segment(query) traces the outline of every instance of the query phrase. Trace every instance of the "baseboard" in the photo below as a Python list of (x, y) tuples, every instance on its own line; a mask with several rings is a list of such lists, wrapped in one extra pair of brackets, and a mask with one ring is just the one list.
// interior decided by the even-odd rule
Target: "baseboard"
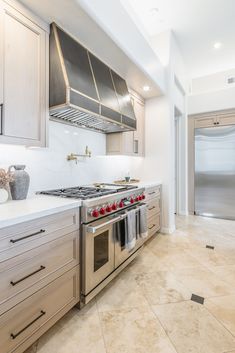
[(161, 229), (161, 233), (166, 234), (171, 234), (176, 230), (175, 225), (171, 227), (162, 227)]
[(185, 211), (182, 210), (180, 211), (179, 211), (178, 215), (181, 216), (188, 216), (189, 214), (189, 212), (184, 210)]

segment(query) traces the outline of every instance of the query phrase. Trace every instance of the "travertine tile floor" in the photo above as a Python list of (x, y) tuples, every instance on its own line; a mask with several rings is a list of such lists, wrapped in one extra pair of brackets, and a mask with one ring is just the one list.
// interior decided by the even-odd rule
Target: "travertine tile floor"
[[(38, 341), (28, 352), (47, 353), (176, 353), (235, 353), (235, 222), (191, 216), (187, 217), (177, 217), (177, 230), (171, 235), (165, 235), (159, 234), (145, 246), (140, 256), (126, 269), (91, 303), (82, 310), (73, 309)], [(192, 293), (205, 297), (204, 306), (190, 300)], [(213, 245), (215, 250), (207, 249), (206, 245)]]

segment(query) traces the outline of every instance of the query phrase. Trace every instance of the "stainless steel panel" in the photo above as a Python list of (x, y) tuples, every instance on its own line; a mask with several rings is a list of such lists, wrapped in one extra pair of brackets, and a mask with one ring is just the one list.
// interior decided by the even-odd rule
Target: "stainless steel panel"
[(195, 129), (195, 210), (196, 214), (227, 219), (235, 219), (235, 125), (232, 126), (218, 127)]

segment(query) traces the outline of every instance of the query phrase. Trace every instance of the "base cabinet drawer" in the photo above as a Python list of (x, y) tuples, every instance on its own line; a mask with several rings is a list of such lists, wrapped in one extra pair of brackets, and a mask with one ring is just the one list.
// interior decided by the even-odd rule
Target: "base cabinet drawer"
[[(76, 304), (79, 300), (79, 266), (75, 267), (33, 295), (11, 309), (0, 317), (0, 353), (9, 353), (14, 351), (23, 352), (27, 347), (27, 340), (30, 340), (28, 346), (32, 343), (33, 335), (35, 335), (35, 339), (37, 339), (37, 331), (51, 319), (66, 307), (68, 310)], [(20, 347), (21, 344), (24, 347), (22, 351)]]
[(160, 197), (156, 198), (156, 197), (152, 199), (147, 202), (147, 218), (149, 219), (160, 212)]
[(74, 232), (23, 254), (22, 255), (4, 262), (0, 264), (0, 281), (1, 285), (0, 298), (0, 315), (24, 299), (43, 287), (75, 266), (79, 264), (79, 241), (78, 232)]
[(155, 215), (149, 219), (148, 220), (148, 238), (150, 237), (157, 232), (160, 228), (160, 214), (156, 215)]
[(153, 186), (151, 187), (147, 187), (145, 190), (146, 201), (151, 200), (153, 198), (160, 197), (161, 190), (161, 186)]
[(79, 229), (79, 212), (77, 208), (71, 210), (40, 218), (39, 219), (4, 228), (1, 230), (0, 247), (0, 257), (1, 261), (17, 256), (36, 247)]

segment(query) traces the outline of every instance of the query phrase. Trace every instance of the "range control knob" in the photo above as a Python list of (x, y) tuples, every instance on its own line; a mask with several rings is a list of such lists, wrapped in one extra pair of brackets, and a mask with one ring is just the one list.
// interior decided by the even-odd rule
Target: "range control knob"
[(140, 200), (140, 196), (136, 196), (135, 199), (136, 203), (137, 202)]
[(96, 209), (92, 211), (92, 216), (94, 217), (98, 217), (99, 215), (99, 211)]
[(117, 205), (118, 204), (114, 203), (112, 205), (112, 210), (116, 210), (117, 209)]
[(146, 198), (145, 194), (142, 194), (142, 200)]
[(106, 212), (105, 208), (103, 207), (102, 206), (99, 210), (99, 213), (102, 215), (104, 215)]
[(109, 205), (107, 205), (106, 210), (106, 212), (111, 212), (112, 211), (112, 207)]
[(124, 207), (124, 203), (125, 202), (121, 201), (119, 203), (119, 208), (120, 208)]
[(134, 200), (132, 196), (130, 199), (130, 203), (133, 204), (134, 202)]

